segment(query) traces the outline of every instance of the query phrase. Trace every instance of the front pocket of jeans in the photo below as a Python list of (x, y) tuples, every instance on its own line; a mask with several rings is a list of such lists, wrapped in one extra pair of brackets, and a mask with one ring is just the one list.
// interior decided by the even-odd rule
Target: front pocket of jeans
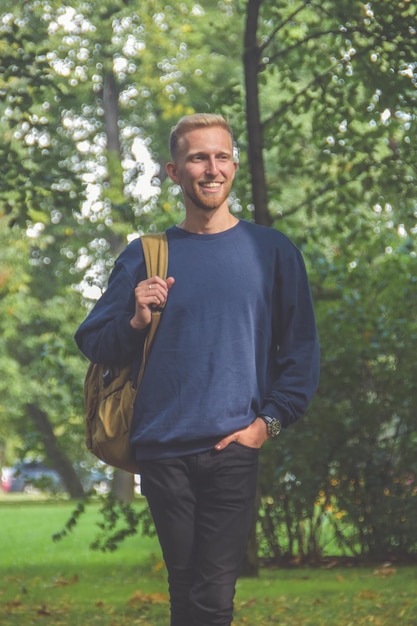
[(234, 442), (231, 442), (230, 446), (237, 446), (239, 449), (258, 455), (260, 449), (243, 444), (237, 441), (232, 441)]

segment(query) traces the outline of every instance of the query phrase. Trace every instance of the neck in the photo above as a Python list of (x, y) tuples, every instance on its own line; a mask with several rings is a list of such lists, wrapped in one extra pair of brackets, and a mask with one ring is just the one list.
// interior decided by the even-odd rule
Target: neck
[(192, 214), (186, 213), (185, 219), (177, 226), (180, 228), (196, 234), (214, 234), (228, 230), (238, 223), (238, 219), (227, 210), (227, 212), (221, 212), (217, 211), (201, 211), (198, 213), (193, 212)]

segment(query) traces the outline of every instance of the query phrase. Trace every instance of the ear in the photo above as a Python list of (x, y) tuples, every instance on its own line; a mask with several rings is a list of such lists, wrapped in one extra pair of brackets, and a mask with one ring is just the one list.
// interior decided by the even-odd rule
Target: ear
[(168, 175), (174, 183), (179, 183), (179, 180), (177, 175), (176, 168), (175, 164), (172, 162), (168, 162), (165, 168)]

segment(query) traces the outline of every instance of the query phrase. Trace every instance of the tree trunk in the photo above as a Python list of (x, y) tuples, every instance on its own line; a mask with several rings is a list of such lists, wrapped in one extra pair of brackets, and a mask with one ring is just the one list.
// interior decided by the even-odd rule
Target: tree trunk
[[(121, 151), (118, 122), (119, 115), (118, 102), (118, 89), (113, 72), (111, 70), (106, 72), (104, 77), (103, 94), (104, 121), (107, 146), (107, 150), (116, 153), (120, 160)], [(114, 181), (114, 183), (118, 186), (118, 181)]]
[[(108, 176), (110, 187), (108, 195), (112, 203), (113, 209), (122, 210), (126, 208), (126, 200), (124, 194), (123, 175), (121, 163), (122, 159), (119, 129), (119, 123), (118, 89), (113, 72), (110, 69), (105, 75), (103, 94), (104, 122), (107, 144)], [(113, 479), (112, 490), (117, 499), (123, 502), (128, 502), (132, 500), (134, 496), (134, 482), (132, 474), (120, 470), (116, 470)], [(110, 241), (112, 252), (116, 257), (127, 242), (121, 238), (116, 236)]]
[(122, 502), (131, 502), (134, 497), (134, 475), (130, 473), (126, 472), (122, 470), (116, 469), (114, 473), (112, 485), (112, 491), (118, 500)]
[[(260, 116), (259, 93), (258, 84), (259, 64), (261, 49), (257, 43), (257, 35), (259, 12), (262, 0), (248, 0), (247, 7), (244, 41), (244, 53), (243, 58), (245, 81), (247, 130), (248, 134), (248, 153), (255, 222), (268, 227), (272, 225), (272, 219), (268, 210), (268, 201), (265, 170), (262, 147), (263, 147), (262, 126)], [(256, 528), (256, 521), (259, 505), (257, 500), (255, 518), (251, 531), (245, 556), (242, 574), (246, 576), (257, 576), (259, 571), (258, 546)]]
[(45, 449), (47, 457), (51, 463), (53, 468), (58, 472), (67, 491), (71, 498), (80, 498), (84, 497), (84, 490), (79, 477), (75, 471), (70, 461), (66, 455), (59, 447), (53, 429), (46, 413), (34, 404), (27, 404), (26, 409), (30, 417), (35, 425), (36, 431), (40, 433), (43, 445)]
[[(106, 137), (107, 181), (104, 193), (110, 202), (112, 207), (112, 211), (122, 214), (129, 209), (124, 192), (121, 146), (119, 132), (119, 104), (118, 100), (119, 92), (113, 71), (111, 69), (104, 73), (103, 97), (104, 125)], [(118, 255), (126, 243), (124, 239), (115, 235), (112, 242), (112, 252)]]
[(272, 220), (268, 210), (267, 190), (262, 147), (263, 146), (262, 127), (260, 116), (259, 93), (258, 84), (259, 64), (261, 49), (257, 43), (257, 33), (259, 10), (262, 0), (248, 0), (244, 41), (244, 53), (243, 57), (245, 80), (247, 128), (248, 136), (248, 152), (255, 222), (265, 226), (271, 226)]

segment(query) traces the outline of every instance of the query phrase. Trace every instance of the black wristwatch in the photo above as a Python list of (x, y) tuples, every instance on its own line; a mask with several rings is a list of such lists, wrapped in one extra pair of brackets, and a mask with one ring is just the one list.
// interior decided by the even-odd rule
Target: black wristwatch
[(259, 417), (266, 423), (267, 427), (267, 431), (268, 437), (273, 438), (277, 437), (279, 434), (281, 430), (281, 423), (278, 419), (270, 417), (271, 416), (265, 415), (260, 415)]

